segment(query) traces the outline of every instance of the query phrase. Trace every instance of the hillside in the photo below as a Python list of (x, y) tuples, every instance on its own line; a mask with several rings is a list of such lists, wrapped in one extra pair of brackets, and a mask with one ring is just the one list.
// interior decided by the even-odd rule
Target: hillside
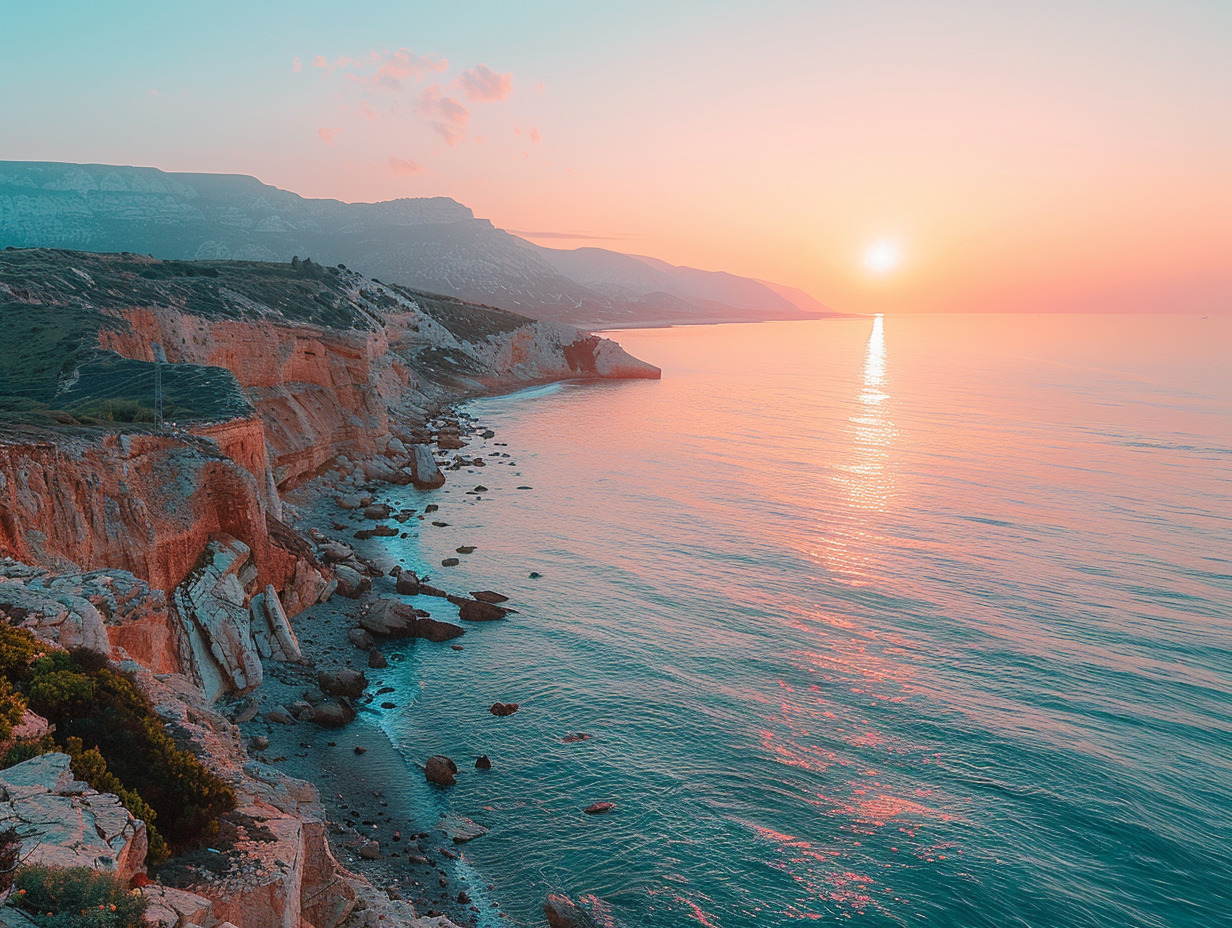
[(241, 175), (168, 173), (150, 168), (34, 162), (0, 162), (0, 246), (46, 247), (149, 254), (160, 259), (286, 262), (294, 256), (310, 256), (327, 265), (341, 263), (382, 280), (476, 302), (502, 306), (534, 318), (597, 327), (799, 318), (815, 315), (817, 305), (745, 277), (671, 266), (661, 262), (594, 248), (567, 251), (539, 247), (475, 217), (471, 210), (447, 198), (402, 199), (369, 204), (305, 198)]

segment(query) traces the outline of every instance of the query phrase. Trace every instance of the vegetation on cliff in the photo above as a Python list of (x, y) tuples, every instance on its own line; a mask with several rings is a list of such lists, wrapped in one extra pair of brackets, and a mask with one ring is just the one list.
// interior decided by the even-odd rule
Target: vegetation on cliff
[(145, 928), (146, 899), (141, 894), (130, 891), (113, 876), (84, 867), (66, 868), (43, 866), (30, 866), (19, 869), (14, 880), (15, 888), (9, 902), (25, 913), (41, 928)]
[(205, 768), (189, 750), (178, 745), (131, 677), (108, 666), (105, 660), (93, 652), (47, 650), (28, 631), (0, 623), (0, 715), (11, 724), (28, 707), (56, 726), (54, 732), (38, 741), (17, 742), (2, 760), (5, 768), (44, 752), (58, 750), (71, 755), (73, 774), (99, 791), (116, 794), (134, 816), (147, 824), (150, 861), (155, 864), (175, 853), (197, 847), (218, 831), (218, 816), (235, 808), (236, 798), (232, 787)]

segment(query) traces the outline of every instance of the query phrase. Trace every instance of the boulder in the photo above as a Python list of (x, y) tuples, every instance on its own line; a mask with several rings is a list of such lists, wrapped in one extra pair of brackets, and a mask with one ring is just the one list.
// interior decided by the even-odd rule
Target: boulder
[(459, 558), (455, 557), (449, 557), (442, 559), (441, 566), (448, 567), (457, 566), (460, 562)]
[(402, 570), (398, 575), (396, 579), (395, 586), (396, 592), (401, 595), (417, 595), (420, 591), (420, 582), (418, 578), (412, 571), (406, 570)]
[(298, 662), (302, 660), (301, 648), (284, 609), (279, 595), (272, 585), (267, 585), (263, 598), (264, 616), (271, 639), (271, 655), (274, 660), (289, 662)]
[(387, 660), (378, 649), (374, 648), (369, 651), (368, 658), (368, 667), (371, 669), (385, 669), (388, 665)]
[(304, 713), (305, 717), (321, 727), (332, 729), (341, 728), (355, 719), (355, 710), (344, 700), (327, 702), (315, 707), (311, 707), (309, 711)]
[(371, 589), (371, 578), (362, 575), (355, 569), (343, 564), (336, 564), (335, 569), (335, 579), (337, 583), (337, 593), (347, 598), (357, 598)]
[(353, 628), (348, 631), (348, 640), (356, 649), (367, 651), (373, 647), (374, 641), (372, 634), (361, 626), (360, 628)]
[(481, 769), (486, 770), (491, 769), (492, 765), (490, 760), (487, 755), (481, 755), (476, 760), (474, 765), (476, 769)]
[(503, 717), (511, 715), (517, 712), (519, 708), (519, 704), (513, 703), (506, 703), (496, 702), (491, 706), (490, 711), (494, 716)]
[(333, 563), (342, 562), (350, 560), (355, 557), (355, 552), (349, 547), (340, 543), (331, 541), (321, 545), (319, 552), (321, 560), (326, 563)]
[(260, 655), (252, 634), (252, 616), (245, 604), (246, 596), (238, 575), (249, 563), (250, 549), (237, 539), (224, 536), (209, 543), (195, 567), (175, 590), (173, 596), (187, 645), (192, 654), (191, 668), (211, 702), (227, 692), (247, 693), (263, 682)]
[(456, 783), (457, 766), (451, 759), (443, 755), (434, 755), (428, 759), (425, 765), (425, 776), (427, 781), (442, 786), (450, 786)]
[(14, 826), (19, 844), (18, 858), (23, 863), (69, 868), (82, 867), (110, 873), (125, 883), (143, 868), (147, 845), (146, 825), (132, 816), (115, 795), (96, 792), (74, 778), (67, 754), (52, 753), (39, 756), (0, 772), (0, 829)]
[(363, 511), (364, 518), (371, 520), (381, 520), (389, 518), (392, 512), (391, 507), (386, 504), (376, 504), (366, 507)]
[(362, 696), (368, 682), (363, 672), (347, 668), (342, 668), (332, 671), (320, 670), (317, 675), (318, 686), (325, 693), (335, 696), (341, 696), (356, 699)]
[(417, 489), (434, 489), (444, 485), (445, 479), (438, 466), (429, 446), (425, 444), (415, 444), (413, 448), (412, 461), (413, 475), (412, 482)]
[(590, 815), (603, 814), (609, 812), (615, 808), (615, 803), (609, 802), (595, 802), (583, 810), (586, 814)]

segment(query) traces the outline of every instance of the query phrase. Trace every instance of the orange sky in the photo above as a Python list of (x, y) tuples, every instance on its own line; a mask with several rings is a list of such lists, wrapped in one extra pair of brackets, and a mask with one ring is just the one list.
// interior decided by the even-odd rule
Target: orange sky
[[(0, 158), (116, 162), (185, 170), (247, 173), (305, 195), (363, 199), (450, 195), (500, 226), (559, 247), (591, 244), (800, 286), (836, 309), (852, 311), (1093, 310), (1230, 311), (1232, 301), (1232, 4), (1203, 0), (994, 4), (958, 2), (631, 2), (595, 10), (564, 2), (441, 4), (374, 2), (341, 16), (329, 3), (299, 3), (294, 15), (227, 1), (208, 11), (173, 14), (153, 3), (31, 5), (8, 18), (0, 74), (24, 91), (0, 101)], [(897, 241), (904, 259), (897, 270), (880, 278), (865, 271), (863, 252), (879, 238)]]

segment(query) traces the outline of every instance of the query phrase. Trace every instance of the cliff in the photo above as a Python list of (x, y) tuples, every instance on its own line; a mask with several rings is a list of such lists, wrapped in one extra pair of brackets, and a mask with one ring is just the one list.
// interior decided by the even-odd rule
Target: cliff
[[(0, 554), (62, 569), (120, 567), (168, 593), (185, 577), (213, 536), (237, 538), (252, 551), (259, 584), (282, 590), (303, 565), (269, 535), (268, 525), (282, 516), (279, 492), (302, 482), (339, 455), (361, 460), (383, 453), (383, 474), (413, 472), (413, 430), (444, 403), (462, 396), (573, 377), (659, 377), (658, 370), (627, 355), (614, 343), (561, 324), (538, 322), (507, 312), (382, 284), (342, 268), (221, 262), (160, 262), (141, 256), (31, 250), (0, 252), (0, 349), (0, 419), (12, 423), (0, 431)], [(160, 369), (165, 410), (175, 427), (153, 431), (154, 342), (163, 346), (167, 362)]]

